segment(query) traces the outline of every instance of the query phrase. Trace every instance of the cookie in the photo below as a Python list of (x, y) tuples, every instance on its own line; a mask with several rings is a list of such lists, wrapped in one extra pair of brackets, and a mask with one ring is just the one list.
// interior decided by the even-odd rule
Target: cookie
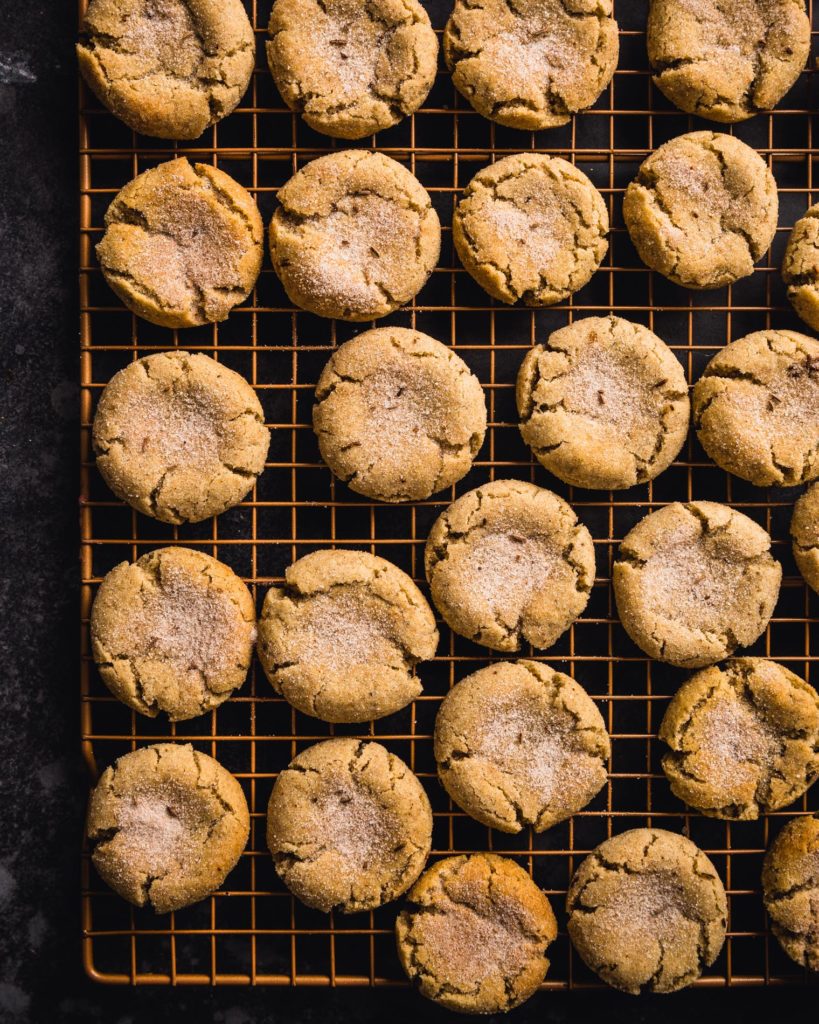
[(610, 743), (602, 716), (591, 698), (576, 681), (542, 663), (525, 660), (492, 664), (461, 680), (444, 698), (435, 722), (434, 749), (440, 781), (453, 801), (481, 823), (504, 832), (517, 833), (529, 825), (538, 833), (569, 817), (588, 804), (606, 783)]
[(421, 332), (398, 327), (369, 330), (338, 347), (325, 367), (318, 381), (312, 419), (322, 457), (334, 474), (356, 492), (381, 501), (394, 502), (422, 500), (460, 480), (472, 468), (472, 462), (484, 440), (487, 419), (484, 393), (476, 376), (453, 350)]
[(255, 62), (254, 34), (241, 0), (89, 0), (76, 51), (80, 69), (89, 87), (104, 105), (134, 131), (159, 138), (184, 140), (193, 139), (234, 110), (248, 87)]
[(488, 852), (441, 859), (426, 871), (408, 894), (407, 901), (396, 921), (396, 938), (400, 961), (409, 979), (417, 986), (421, 994), (448, 1009), (461, 1013), (478, 1014), (505, 1012), (525, 1002), (537, 989), (548, 972), (547, 948), (557, 936), (557, 925), (548, 899), (523, 869), (511, 860)]
[(671, 749), (662, 758), (662, 766), (675, 796), (708, 817), (753, 821), (763, 812), (775, 811), (796, 801), (819, 775), (819, 696), (812, 687), (780, 664), (763, 658), (736, 658), (723, 667), (713, 666), (696, 673), (674, 694), (660, 726), (659, 736)]
[(132, 312), (154, 324), (172, 328), (184, 328), (225, 320), (233, 308), (248, 297), (260, 273), (263, 253), (263, 223), (255, 202), (246, 190), (218, 168), (178, 158), (149, 169), (128, 183), (117, 195), (105, 214), (106, 231), (95, 249), (105, 281)]
[(387, 315), (417, 296), (439, 259), (441, 230), (439, 219), (423, 186), (403, 165), (380, 153), (349, 149), (315, 159), (298, 171), (278, 192), (279, 203), (270, 225), (269, 240), (273, 265), (292, 303), (317, 315), (352, 321), (372, 320)]
[(114, 375), (101, 394), (94, 419), (92, 438), (97, 467), (111, 490), (138, 511), (164, 522), (176, 524), (200, 521), (220, 513), (240, 502), (252, 488), (266, 461), (270, 438), (260, 403), (252, 387), (238, 374), (205, 355), (175, 350), (148, 356), (131, 363)]
[(250, 820), (247, 803), (239, 782), (215, 760), (187, 744), (162, 743), (139, 748), (121, 757), (103, 772), (91, 795), (87, 820), (87, 835), (92, 847), (92, 861), (101, 878), (124, 899), (139, 907), (149, 906), (157, 913), (167, 913), (198, 902), (218, 889), (239, 859), (247, 844)]
[(507, 127), (536, 130), (567, 124), (574, 113), (592, 106), (611, 80), (617, 64), (619, 49), (618, 25), (613, 19), (611, 0), (567, 4), (558, 0), (528, 0), (513, 4), (505, 0), (484, 0), (480, 5), (466, 0), (457, 0), (444, 32), (444, 55), (457, 89), (480, 114)]
[(365, 722), (400, 710), (421, 694), (422, 688), (416, 673), (417, 663), (434, 657), (439, 638), (432, 611), (419, 589), (403, 571), (384, 559), (362, 551), (325, 549), (308, 554), (287, 568), (283, 585), (270, 588), (265, 598), (259, 624), (258, 655), (273, 688), (301, 712), (331, 722)]
[(424, 789), (406, 764), (380, 744), (349, 738), (334, 738), (304, 749), (278, 777), (271, 793), (267, 814), (267, 838), (277, 873), (289, 890), (308, 906), (326, 912), (336, 910), (346, 913), (372, 910), (398, 897), (414, 882), (424, 867), (431, 846), (432, 812)]
[(467, 492), (447, 508), (434, 524), (425, 547), (425, 565), (434, 604), (453, 631), (475, 642), (499, 651), (517, 651), (524, 642), (541, 649), (549, 648), (586, 608), (596, 572), (592, 537), (567, 503), (550, 491), (516, 480), (498, 480)]
[(693, 390), (693, 420), (699, 440), (708, 455), (723, 469), (761, 487), (798, 485), (819, 478), (819, 342), (805, 335), (790, 331), (769, 329), (752, 333), (724, 347), (710, 360)]
[(755, 263), (765, 255), (773, 240), (778, 220), (778, 198), (775, 180), (762, 158), (744, 143), (730, 135), (701, 131), (678, 136), (660, 147), (641, 164), (636, 179), (627, 186), (623, 202), (623, 218), (642, 262), (680, 286), (697, 290), (723, 287), (751, 274)]
[(102, 581), (91, 609), (90, 631), (93, 656), (104, 683), (118, 699), (141, 714), (153, 717), (165, 712), (171, 721), (190, 719), (221, 705), (244, 682), (250, 667), (256, 634), (254, 601), (249, 590), (229, 567), (201, 551), (178, 547), (169, 547), (149, 552), (133, 563), (122, 562), (110, 571)]
[(518, 373), (516, 393), (521, 434), (542, 466), (566, 483), (579, 487), (611, 490), (628, 488), (655, 478), (674, 461), (687, 436), (690, 408), (685, 373), (671, 350), (647, 327), (613, 316), (584, 318), (552, 333), (546, 342), (529, 350)]
[(792, 540), (794, 558), (804, 579), (813, 590), (819, 593), (819, 484), (813, 484), (795, 503), (790, 529)]
[(527, 306), (548, 306), (560, 302), (583, 287), (598, 269), (608, 249), (609, 217), (604, 199), (584, 173), (563, 159), (535, 153), (522, 153), (505, 157), (479, 171), (466, 187), (453, 215), (452, 231), (455, 249), (466, 270), (491, 296), (510, 305), (519, 301)]
[(762, 875), (764, 903), (771, 921), (772, 930), (785, 952), (797, 963), (812, 971), (819, 971), (819, 816), (795, 818), (788, 822), (774, 841), (765, 857)]
[(638, 828), (605, 840), (583, 861), (573, 877), (567, 895), (568, 930), (571, 941), (584, 962), (606, 983), (631, 995), (644, 991), (670, 993), (691, 985), (715, 961), (723, 945), (727, 926), (727, 900), (723, 885), (710, 859), (687, 838), (661, 829)]
[(396, 124), (421, 106), (431, 89), (437, 70), (438, 42), (425, 9), (417, 0), (338, 0), (277, 0), (271, 13), (266, 57), (276, 85), (289, 108), (301, 113), (306, 123), (317, 131), (342, 139), (358, 139)]
[(628, 635), (648, 656), (680, 667), (693, 668), (712, 664), (755, 642), (767, 627), (778, 597), (783, 569), (770, 553), (771, 539), (767, 532), (744, 514), (718, 503), (700, 501), (683, 504), (676, 502), (645, 516), (624, 538), (613, 568), (613, 585), (618, 613)]
[(819, 203), (809, 208), (793, 227), (783, 256), (782, 267), (782, 277), (787, 289), (787, 296), (800, 318), (813, 329), (819, 331)]
[(810, 47), (810, 23), (805, 11), (805, 0), (731, 0), (730, 4), (715, 0), (652, 0), (647, 25), (647, 48), (655, 84), (670, 101), (685, 112), (723, 123), (739, 122), (774, 107), (795, 83), (807, 60)]

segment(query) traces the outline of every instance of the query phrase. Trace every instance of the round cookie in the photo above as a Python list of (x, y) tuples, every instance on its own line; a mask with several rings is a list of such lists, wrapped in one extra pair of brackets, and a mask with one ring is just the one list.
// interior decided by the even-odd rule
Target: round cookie
[(805, 11), (805, 0), (731, 0), (727, 3), (716, 0), (652, 0), (647, 25), (647, 48), (655, 84), (668, 99), (685, 112), (723, 123), (741, 122), (760, 111), (772, 109), (795, 83), (807, 60), (810, 47), (810, 23)]
[(684, 445), (691, 411), (684, 371), (671, 350), (651, 331), (639, 324), (612, 316), (584, 318), (552, 333), (546, 342), (528, 351), (518, 374), (516, 392), (521, 434), (541, 464), (560, 479), (573, 486), (597, 489), (624, 489), (653, 479), (669, 466)]
[(255, 202), (246, 190), (221, 170), (205, 164), (192, 164), (183, 157), (152, 167), (128, 183), (117, 195), (105, 214), (106, 231), (95, 249), (106, 282), (132, 312), (154, 324), (172, 328), (184, 328), (225, 320), (233, 308), (247, 298), (255, 284), (262, 266), (264, 226)]
[(636, 179), (627, 186), (623, 202), (623, 218), (642, 262), (680, 286), (696, 290), (720, 288), (751, 274), (755, 263), (763, 257), (775, 236), (778, 214), (778, 198), (775, 180), (762, 158), (751, 148), (733, 136), (701, 130), (680, 136), (662, 145), (641, 164)]
[(699, 440), (708, 455), (723, 469), (761, 487), (798, 485), (819, 478), (819, 342), (805, 335), (790, 331), (769, 329), (752, 333), (724, 347), (710, 360), (693, 390), (693, 420)]
[(267, 814), (267, 839), (278, 874), (289, 890), (308, 906), (326, 912), (338, 910), (344, 913), (372, 910), (398, 897), (414, 882), (422, 870), (431, 848), (432, 812), (424, 788), (406, 764), (380, 744), (349, 738), (334, 738), (304, 749), (278, 777), (271, 793)]
[(265, 463), (270, 437), (260, 403), (252, 387), (238, 374), (205, 355), (175, 350), (148, 356), (131, 363), (114, 375), (101, 394), (94, 419), (92, 441), (99, 471), (113, 492), (137, 510), (166, 523), (198, 522), (238, 504), (252, 488)]
[(372, 320), (387, 315), (417, 296), (439, 259), (441, 231), (439, 219), (423, 186), (403, 165), (380, 153), (349, 149), (317, 158), (299, 170), (278, 192), (279, 205), (271, 220), (269, 236), (272, 263), (292, 303), (318, 315), (352, 321)]
[(153, 717), (164, 711), (172, 722), (193, 718), (221, 705), (244, 682), (251, 663), (256, 634), (254, 601), (247, 587), (229, 567), (201, 551), (178, 547), (169, 547), (149, 552), (134, 563), (122, 562), (105, 575), (92, 605), (90, 624), (92, 652), (103, 682), (120, 701), (142, 714)]
[(598, 269), (608, 249), (609, 217), (604, 199), (585, 174), (562, 158), (535, 153), (509, 155), (480, 170), (467, 186), (453, 216), (452, 230), (455, 249), (466, 270), (493, 297), (510, 305), (519, 301), (528, 306), (548, 306), (560, 302), (584, 286)]
[(107, 108), (136, 132), (160, 138), (183, 140), (199, 138), (203, 131), (233, 111), (248, 88), (255, 61), (254, 34), (241, 0), (90, 0), (83, 23), (77, 53), (80, 70), (91, 90)]
[(552, 492), (518, 480), (498, 480), (469, 491), (450, 505), (434, 523), (425, 547), (425, 566), (434, 605), (455, 633), (498, 651), (517, 651), (524, 642), (541, 649), (549, 648), (586, 608), (596, 572), (592, 537), (568, 504)]
[(605, 840), (583, 861), (573, 877), (567, 895), (568, 930), (571, 941), (582, 959), (599, 977), (613, 987), (634, 995), (644, 991), (670, 993), (686, 987), (698, 979), (704, 968), (715, 962), (725, 940), (728, 908), (724, 887), (710, 859), (686, 837), (660, 829), (638, 828)]
[(271, 587), (265, 598), (259, 624), (258, 655), (273, 689), (301, 712), (331, 722), (362, 722), (384, 717), (406, 706), (423, 691), (415, 670), (417, 662), (434, 657), (439, 637), (432, 611), (419, 589), (403, 571), (384, 559), (359, 550), (326, 549), (307, 554), (286, 569), (284, 585)]
[(455, 351), (421, 332), (398, 327), (369, 330), (338, 347), (319, 376), (313, 413), (313, 425), (324, 461), (352, 490), (378, 500), (392, 502), (422, 500), (460, 480), (470, 470), (474, 458), (483, 443), (487, 423), (485, 398), (479, 381)]
[(90, 797), (86, 831), (92, 847), (92, 861), (101, 878), (122, 897), (138, 907), (149, 905), (156, 913), (167, 913), (198, 902), (220, 887), (247, 845), (250, 821), (247, 803), (239, 782), (215, 760), (186, 744), (162, 743), (140, 748), (121, 757), (103, 772)]
[(548, 972), (547, 948), (557, 936), (557, 926), (550, 902), (524, 869), (511, 860), (488, 852), (441, 859), (426, 871), (411, 890), (396, 923), (396, 940), (402, 968), (423, 995), (450, 1010), (462, 1013), (479, 1014), (505, 1012), (525, 1002), (537, 989)]
[(771, 920), (771, 928), (785, 952), (797, 963), (812, 971), (819, 971), (819, 816), (793, 818), (786, 824), (772, 844), (764, 860), (762, 878), (764, 903)]
[(790, 527), (794, 557), (800, 572), (810, 587), (819, 594), (819, 483), (813, 485), (796, 501)]
[(282, 97), (291, 109), (301, 113), (306, 123), (313, 129), (337, 138), (358, 139), (394, 125), (420, 107), (432, 87), (437, 70), (438, 43), (425, 8), (416, 0), (279, 0), (273, 6), (269, 26), (270, 41), (266, 45), (268, 65)]
[(737, 647), (753, 644), (767, 627), (778, 597), (782, 573), (781, 565), (770, 555), (771, 539), (765, 530), (745, 515), (717, 502), (672, 503), (644, 517), (624, 538), (613, 568), (613, 585), (618, 613), (628, 635), (648, 656), (680, 667), (693, 668), (711, 664), (732, 654)]
[(753, 821), (762, 812), (773, 811), (792, 803), (819, 777), (819, 696), (811, 686), (778, 663), (763, 658), (736, 658), (723, 667), (712, 666), (697, 673), (682, 685), (670, 702), (659, 729), (659, 736), (671, 749), (662, 758), (662, 766), (675, 796), (708, 817)]
[(589, 803), (605, 784), (611, 747), (604, 721), (594, 702), (576, 681), (542, 663), (525, 660), (492, 664), (461, 680), (443, 699), (435, 724), (434, 747), (439, 777), (450, 798), (480, 823), (507, 833), (517, 833), (529, 825), (538, 833), (573, 815)]
[(809, 208), (793, 227), (783, 256), (782, 269), (782, 277), (787, 289), (787, 296), (800, 318), (813, 329), (819, 331), (819, 203)]
[(505, 0), (484, 0), (480, 5), (466, 0), (457, 0), (444, 32), (444, 54), (456, 88), (481, 115), (506, 126), (530, 131), (567, 124), (574, 113), (592, 106), (611, 80), (617, 65), (619, 50), (618, 26), (613, 18), (611, 0), (586, 0), (570, 4), (556, 0), (521, 0), (513, 4)]

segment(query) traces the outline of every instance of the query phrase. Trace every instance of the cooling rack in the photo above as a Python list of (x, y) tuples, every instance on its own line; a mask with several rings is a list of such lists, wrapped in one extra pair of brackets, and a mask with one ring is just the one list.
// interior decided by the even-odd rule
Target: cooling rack
[[(659, 766), (658, 722), (685, 673), (649, 660), (629, 641), (617, 619), (610, 584), (612, 558), (625, 532), (649, 511), (674, 500), (713, 499), (739, 508), (769, 530), (786, 573), (776, 613), (762, 638), (748, 653), (773, 657), (816, 684), (819, 680), (819, 607), (793, 565), (787, 532), (795, 491), (755, 488), (716, 469), (691, 436), (677, 461), (653, 483), (622, 492), (592, 492), (566, 487), (533, 462), (518, 433), (513, 381), (526, 350), (544, 335), (578, 317), (612, 312), (646, 324), (672, 346), (692, 382), (718, 348), (750, 331), (772, 326), (803, 329), (786, 303), (778, 269), (790, 226), (819, 195), (814, 188), (815, 71), (811, 65), (777, 110), (727, 130), (753, 146), (769, 164), (780, 190), (780, 224), (772, 250), (751, 277), (725, 289), (694, 294), (672, 285), (640, 264), (622, 224), (621, 193), (647, 154), (669, 138), (709, 125), (674, 110), (652, 85), (645, 58), (644, 2), (615, 0), (621, 47), (618, 71), (596, 105), (564, 127), (531, 134), (493, 125), (467, 107), (442, 69), (425, 106), (402, 124), (353, 145), (379, 149), (407, 165), (431, 194), (444, 226), (441, 262), (414, 303), (381, 322), (416, 327), (451, 345), (479, 376), (487, 395), (490, 429), (472, 472), (456, 486), (428, 501), (397, 507), (368, 502), (335, 481), (320, 459), (310, 423), (313, 388), (333, 348), (366, 327), (324, 320), (292, 308), (267, 261), (252, 297), (223, 324), (178, 332), (152, 326), (126, 312), (103, 281), (93, 253), (112, 196), (134, 175), (179, 153), (220, 167), (248, 188), (269, 220), (278, 188), (310, 158), (346, 146), (313, 132), (283, 106), (265, 65), (263, 43), (272, 0), (246, 0), (260, 53), (251, 86), (237, 111), (188, 146), (137, 136), (101, 108), (82, 84), (80, 88), (80, 235), (82, 748), (92, 781), (114, 758), (143, 744), (165, 740), (189, 741), (218, 759), (241, 780), (252, 813), (249, 847), (219, 893), (193, 907), (161, 917), (132, 908), (104, 886), (83, 856), (82, 932), (85, 971), (100, 983), (355, 986), (405, 985), (391, 937), (396, 903), (367, 914), (327, 916), (305, 908), (288, 894), (275, 875), (264, 839), (265, 808), (276, 774), (306, 745), (335, 734), (377, 738), (410, 764), (425, 785), (434, 809), (433, 856), (487, 849), (516, 858), (548, 894), (560, 920), (567, 883), (582, 858), (605, 837), (650, 824), (686, 833), (713, 858), (730, 896), (729, 934), (722, 954), (699, 986), (785, 984), (809, 980), (781, 951), (768, 932), (759, 889), (762, 856), (770, 838), (790, 815), (819, 809), (819, 785), (794, 807), (752, 823), (722, 823), (691, 814), (671, 794)], [(454, 682), (496, 657), (443, 627), (438, 657), (420, 668), (425, 693), (408, 709), (366, 726), (329, 726), (296, 712), (273, 692), (257, 665), (238, 695), (205, 717), (174, 725), (136, 715), (108, 695), (91, 662), (87, 630), (90, 605), (101, 579), (112, 566), (170, 542), (195, 546), (231, 565), (260, 600), (292, 560), (324, 546), (363, 548), (397, 563), (423, 586), (423, 544), (433, 521), (454, 497), (487, 480), (508, 477), (531, 480), (566, 497), (594, 536), (598, 574), (586, 612), (545, 656), (533, 653), (577, 678), (598, 702), (614, 740), (609, 783), (587, 809), (542, 835), (503, 836), (477, 824), (453, 806), (436, 780), (430, 735), (439, 702)], [(272, 434), (269, 462), (248, 500), (215, 520), (176, 529), (138, 515), (113, 498), (95, 471), (89, 435), (96, 400), (113, 373), (135, 358), (171, 347), (202, 351), (245, 375), (257, 390)], [(477, 169), (503, 155), (524, 150), (558, 154), (576, 163), (603, 192), (612, 219), (611, 250), (593, 280), (566, 304), (538, 311), (496, 305), (462, 270), (452, 249), (450, 226), (454, 200)], [(601, 985), (573, 952), (561, 927), (545, 988), (576, 989)], [(451, 4), (432, 0), (425, 4), (439, 33)]]

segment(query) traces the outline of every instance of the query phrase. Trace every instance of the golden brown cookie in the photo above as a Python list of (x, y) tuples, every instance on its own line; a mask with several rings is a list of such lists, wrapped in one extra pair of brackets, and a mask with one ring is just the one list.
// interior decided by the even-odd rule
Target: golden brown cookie
[(271, 587), (266, 595), (259, 624), (258, 654), (272, 687), (301, 712), (332, 722), (361, 722), (385, 716), (403, 708), (422, 692), (415, 665), (434, 656), (439, 638), (432, 611), (419, 589), (403, 571), (384, 559), (362, 551), (327, 548), (304, 556), (286, 569), (284, 585)]
[(549, 648), (585, 609), (595, 577), (594, 545), (588, 530), (577, 518), (572, 508), (554, 493), (518, 480), (498, 480), (467, 492), (447, 508), (433, 525), (425, 549), (425, 564), (433, 602), (450, 627), (459, 634), (494, 650), (517, 651), (524, 642), (541, 649)]
[(805, 335), (785, 330), (763, 330), (748, 335), (726, 346), (711, 359), (693, 390), (693, 419), (699, 440), (708, 455), (723, 469), (761, 487), (798, 485), (819, 478), (819, 342)]
[(454, 213), (452, 226), (454, 246), (465, 268), (490, 295), (510, 305), (519, 301), (528, 306), (547, 306), (560, 302), (584, 286), (597, 270), (608, 249), (609, 217), (604, 199), (586, 175), (562, 158), (534, 153), (509, 155), (479, 171), (468, 184)]
[(229, 567), (201, 551), (178, 547), (169, 547), (149, 552), (134, 563), (122, 562), (105, 575), (92, 606), (90, 621), (92, 653), (104, 682), (117, 698), (141, 714), (153, 717), (164, 711), (172, 722), (193, 718), (221, 705), (244, 682), (251, 663), (256, 633), (254, 602), (249, 590)]
[(790, 234), (783, 258), (782, 267), (782, 277), (787, 289), (787, 296), (800, 318), (814, 330), (819, 330), (819, 203), (809, 208), (795, 224)]
[(421, 994), (447, 1008), (460, 1013), (481, 1014), (505, 1012), (525, 1002), (536, 990), (548, 972), (547, 948), (557, 936), (557, 924), (547, 897), (520, 866), (511, 860), (488, 852), (441, 859), (425, 872), (412, 889), (396, 922), (396, 938), (401, 965)]
[(265, 463), (270, 437), (260, 403), (252, 387), (238, 374), (205, 355), (175, 350), (148, 356), (127, 365), (110, 380), (100, 396), (93, 424), (93, 446), (99, 471), (114, 494), (141, 512), (167, 523), (197, 522), (218, 514), (240, 502), (252, 488)]
[(794, 557), (801, 574), (812, 589), (819, 594), (819, 483), (811, 485), (795, 504), (790, 529), (792, 540)]
[(609, 985), (633, 995), (646, 991), (672, 993), (691, 984), (715, 961), (724, 943), (727, 923), (727, 900), (723, 885), (710, 859), (687, 838), (664, 830), (643, 828), (628, 831), (603, 842), (581, 864), (571, 882), (567, 897), (568, 928), (570, 939), (585, 963)]
[(675, 795), (707, 817), (747, 820), (791, 804), (819, 777), (819, 696), (813, 688), (783, 666), (763, 658), (740, 658), (697, 672), (674, 694), (659, 728), (659, 738), (671, 747), (661, 763)]
[(255, 61), (255, 42), (252, 28), (241, 0), (90, 0), (83, 23), (77, 53), (80, 69), (89, 87), (106, 107), (132, 129), (143, 134), (161, 138), (185, 140), (198, 138), (204, 130), (233, 111), (248, 87)]
[(647, 327), (614, 317), (586, 317), (552, 333), (546, 342), (528, 351), (518, 374), (516, 391), (521, 433), (540, 463), (565, 483), (584, 488), (623, 489), (653, 479), (669, 466), (679, 452), (687, 436), (690, 408), (685, 372), (671, 350)]
[(648, 656), (682, 667), (693, 668), (708, 665), (732, 654), (737, 647), (750, 645), (765, 631), (778, 597), (782, 573), (781, 565), (770, 555), (771, 539), (765, 530), (744, 514), (718, 503), (701, 501), (668, 505), (644, 517), (624, 538), (613, 568), (613, 586), (619, 616), (628, 635)]
[(479, 113), (507, 127), (535, 130), (566, 124), (574, 113), (592, 106), (613, 77), (619, 54), (618, 24), (613, 20), (611, 0), (517, 0), (514, 4), (504, 0), (457, 0), (444, 33), (444, 53), (456, 87)]
[(758, 112), (772, 109), (795, 83), (807, 60), (810, 47), (810, 25), (803, 0), (672, 0), (651, 0), (647, 29), (648, 56), (654, 73), (654, 82), (669, 100), (684, 111), (715, 121), (729, 123), (745, 120)]
[(264, 228), (256, 203), (248, 192), (220, 169), (179, 158), (147, 170), (127, 184), (117, 195), (105, 214), (106, 231), (95, 249), (106, 282), (130, 310), (150, 322), (172, 328), (183, 328), (225, 320), (233, 308), (247, 298), (256, 283), (262, 264)]
[(102, 774), (90, 798), (86, 831), (92, 847), (92, 860), (101, 878), (125, 899), (139, 907), (149, 905), (156, 913), (167, 913), (200, 901), (220, 887), (241, 856), (249, 836), (249, 811), (240, 783), (215, 760), (187, 744), (162, 743), (140, 748), (119, 758)]
[(525, 660), (492, 664), (461, 680), (444, 698), (435, 722), (434, 747), (440, 781), (453, 801), (481, 823), (504, 832), (517, 833), (529, 825), (538, 833), (569, 817), (589, 803), (606, 783), (610, 743), (602, 715), (584, 689), (573, 679), (539, 662)]
[(306, 123), (319, 132), (345, 139), (358, 139), (390, 127), (419, 108), (431, 89), (437, 70), (438, 41), (425, 8), (416, 0), (286, 0), (276, 0), (271, 13), (267, 51), (268, 64), (279, 91), (290, 108), (301, 113)]
[(322, 456), (334, 474), (346, 482), (352, 490), (378, 500), (392, 502), (421, 500), (454, 484), (468, 472), (484, 438), (486, 427), (486, 403), (480, 383), (456, 352), (423, 333), (395, 326), (367, 331), (338, 347), (326, 365), (317, 383), (313, 422)]
[(698, 290), (722, 287), (751, 274), (755, 263), (766, 253), (774, 237), (778, 215), (778, 197), (774, 177), (760, 156), (751, 148), (733, 136), (701, 130), (676, 137), (659, 148), (642, 163), (635, 180), (628, 185), (623, 202), (623, 218), (642, 262), (680, 286)]
[(267, 810), (267, 839), (279, 877), (305, 905), (327, 912), (334, 910), (349, 913), (374, 909), (400, 896), (421, 873), (431, 848), (432, 812), (424, 789), (406, 764), (380, 744), (349, 738), (334, 738), (306, 748), (278, 775)]
[(787, 823), (774, 841), (765, 857), (762, 879), (765, 906), (771, 920), (772, 931), (787, 954), (797, 963), (813, 971), (819, 971), (819, 816), (794, 818)]
[(270, 225), (270, 249), (274, 267), (292, 303), (320, 316), (361, 322), (382, 317), (410, 301), (420, 291), (438, 261), (440, 250), (440, 222), (429, 195), (417, 179), (402, 165), (382, 154), (350, 149), (315, 159), (299, 170), (278, 192), (279, 203)]

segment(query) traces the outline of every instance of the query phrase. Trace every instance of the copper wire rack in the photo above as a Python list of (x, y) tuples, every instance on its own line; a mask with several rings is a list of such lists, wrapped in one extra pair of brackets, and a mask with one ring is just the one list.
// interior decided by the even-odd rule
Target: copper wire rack
[[(404, 759), (420, 777), (434, 806), (433, 856), (489, 849), (516, 858), (550, 896), (561, 926), (545, 988), (576, 989), (601, 985), (570, 948), (562, 911), (568, 881), (582, 859), (599, 841), (629, 828), (652, 825), (686, 833), (713, 858), (730, 896), (729, 935), (722, 954), (698, 984), (708, 986), (800, 983), (810, 979), (783, 954), (768, 929), (760, 894), (760, 868), (768, 841), (791, 815), (819, 809), (819, 784), (794, 806), (753, 823), (728, 823), (698, 817), (673, 797), (659, 767), (658, 722), (685, 673), (648, 659), (630, 642), (617, 619), (610, 583), (612, 559), (624, 534), (649, 511), (674, 500), (713, 499), (740, 509), (769, 530), (786, 575), (775, 614), (763, 637), (748, 653), (772, 657), (819, 683), (819, 604), (800, 578), (791, 557), (787, 531), (796, 491), (754, 488), (714, 467), (691, 435), (677, 462), (652, 483), (621, 492), (592, 492), (566, 487), (534, 463), (518, 432), (513, 383), (523, 356), (534, 342), (578, 317), (612, 312), (647, 325), (672, 346), (692, 383), (717, 349), (750, 331), (772, 326), (803, 329), (786, 302), (778, 270), (789, 228), (814, 200), (816, 72), (811, 64), (777, 110), (726, 130), (747, 142), (768, 162), (780, 190), (780, 224), (772, 250), (752, 276), (724, 289), (692, 294), (643, 267), (622, 225), (621, 194), (648, 153), (673, 136), (710, 125), (678, 112), (655, 90), (646, 65), (643, 2), (615, 0), (621, 48), (618, 71), (596, 105), (561, 128), (535, 133), (505, 129), (482, 118), (459, 97), (443, 67), (424, 108), (397, 126), (353, 145), (378, 149), (407, 165), (427, 188), (443, 222), (441, 262), (415, 302), (381, 322), (416, 327), (451, 345), (479, 376), (487, 396), (490, 429), (471, 474), (447, 492), (408, 506), (368, 502), (335, 480), (321, 461), (310, 424), (313, 388), (333, 348), (366, 327), (320, 319), (291, 306), (267, 261), (252, 296), (222, 324), (178, 332), (152, 326), (126, 311), (103, 281), (93, 252), (109, 202), (130, 177), (178, 154), (218, 166), (248, 188), (269, 220), (278, 188), (310, 158), (348, 145), (317, 134), (283, 106), (266, 67), (263, 45), (272, 0), (245, 0), (257, 36), (259, 56), (250, 88), (237, 110), (189, 146), (137, 136), (109, 114), (80, 86), (80, 230), (82, 750), (92, 779), (117, 756), (153, 741), (184, 740), (215, 757), (241, 780), (251, 811), (251, 840), (220, 892), (195, 906), (163, 917), (133, 908), (107, 889), (83, 856), (82, 927), (85, 970), (99, 982), (122, 984), (369, 986), (406, 984), (394, 950), (393, 927), (397, 904), (351, 916), (313, 912), (291, 897), (278, 880), (265, 844), (265, 809), (276, 774), (305, 746), (334, 734), (373, 737)], [(599, 703), (614, 741), (608, 785), (585, 810), (543, 834), (502, 835), (477, 824), (450, 802), (437, 781), (430, 737), (440, 699), (457, 680), (497, 657), (445, 628), (436, 660), (419, 666), (425, 692), (406, 710), (365, 726), (330, 726), (296, 712), (274, 693), (257, 665), (238, 694), (209, 715), (176, 725), (139, 716), (108, 695), (89, 656), (88, 617), (95, 591), (108, 569), (168, 543), (194, 546), (228, 563), (249, 584), (258, 602), (293, 560), (326, 545), (366, 549), (398, 564), (423, 586), (423, 545), (434, 519), (458, 495), (489, 479), (529, 479), (566, 497), (594, 536), (598, 574), (586, 612), (548, 652), (524, 651), (575, 676)], [(246, 502), (216, 519), (176, 529), (139, 515), (113, 498), (94, 468), (90, 431), (96, 400), (113, 373), (138, 356), (174, 347), (205, 352), (246, 376), (259, 394), (273, 436), (267, 467)], [(565, 304), (538, 311), (495, 304), (461, 268), (451, 244), (450, 220), (457, 195), (477, 170), (503, 155), (525, 150), (561, 154), (586, 172), (607, 200), (612, 224), (610, 252), (592, 281)], [(451, 4), (434, 0), (425, 4), (439, 33)]]

